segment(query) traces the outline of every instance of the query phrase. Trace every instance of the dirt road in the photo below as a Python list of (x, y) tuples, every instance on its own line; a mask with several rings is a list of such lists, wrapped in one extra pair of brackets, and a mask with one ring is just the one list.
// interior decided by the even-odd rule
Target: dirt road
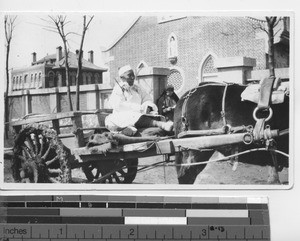
[[(263, 167), (255, 165), (240, 163), (235, 171), (232, 170), (232, 165), (225, 161), (226, 162), (213, 162), (207, 165), (203, 172), (199, 174), (195, 182), (195, 185), (199, 185), (216, 184), (251, 185), (263, 185), (267, 184), (268, 172), (268, 167)], [(138, 172), (133, 184), (178, 184), (175, 167), (173, 166), (168, 166), (166, 167), (158, 167), (142, 172)], [(138, 160), (140, 165), (149, 165), (163, 160), (162, 156), (156, 156), (154, 157), (142, 158)], [(13, 178), (12, 178), (9, 160), (5, 160), (4, 177), (4, 182), (13, 182)], [(285, 167), (280, 174), (280, 179), (283, 184), (288, 184), (289, 180), (289, 170)], [(74, 169), (72, 172), (72, 177), (77, 180), (85, 180), (85, 176), (80, 169)]]

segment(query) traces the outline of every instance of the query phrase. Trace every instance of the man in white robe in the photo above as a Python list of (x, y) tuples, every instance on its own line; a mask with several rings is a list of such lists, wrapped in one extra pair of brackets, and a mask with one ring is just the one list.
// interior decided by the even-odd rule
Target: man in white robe
[(173, 122), (166, 122), (158, 121), (145, 114), (149, 114), (149, 109), (152, 109), (152, 113), (157, 113), (157, 106), (153, 103), (151, 98), (149, 94), (140, 86), (134, 83), (135, 77), (134, 73), (132, 69), (129, 65), (119, 68), (119, 75), (122, 82), (116, 84), (112, 92), (110, 99), (110, 105), (113, 109), (113, 113), (106, 117), (105, 124), (110, 130), (115, 131), (120, 131), (126, 128), (134, 129), (135, 127), (139, 128), (154, 127), (159, 127), (167, 131), (171, 131), (173, 126)]

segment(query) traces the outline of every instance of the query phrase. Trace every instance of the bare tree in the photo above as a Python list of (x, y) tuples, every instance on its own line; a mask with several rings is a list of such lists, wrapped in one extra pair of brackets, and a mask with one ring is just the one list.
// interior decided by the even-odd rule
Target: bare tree
[(80, 108), (79, 86), (82, 79), (82, 52), (85, 36), (87, 30), (90, 24), (94, 17), (95, 16), (91, 16), (87, 23), (86, 18), (86, 17), (84, 14), (83, 19), (83, 28), (82, 32), (81, 39), (80, 47), (78, 57), (78, 67), (76, 77), (76, 110), (79, 110)]
[(5, 135), (7, 139), (8, 137), (8, 127), (7, 123), (9, 122), (9, 105), (8, 101), (9, 81), (9, 61), (10, 47), (13, 35), (13, 32), (15, 28), (15, 21), (17, 17), (18, 16), (11, 16), (5, 15), (7, 16), (4, 16), (5, 39), (6, 51), (6, 68), (5, 66), (6, 72), (6, 82), (5, 101), (5, 114), (4, 112), (5, 118)]
[(59, 34), (63, 42), (64, 50), (65, 73), (66, 77), (67, 93), (68, 102), (70, 111), (73, 111), (72, 99), (71, 98), (70, 87), (71, 83), (70, 83), (69, 64), (69, 55), (68, 57), (69, 51), (67, 47), (68, 43), (68, 42), (67, 38), (70, 33), (71, 35), (71, 32), (65, 33), (65, 27), (69, 22), (66, 21), (67, 17), (65, 16), (59, 15), (55, 17), (51, 16), (48, 17), (51, 19), (55, 26), (56, 30)]
[(268, 37), (268, 54), (269, 58), (268, 59), (269, 75), (275, 77), (275, 65), (274, 46), (274, 37), (276, 36), (277, 32), (275, 34), (274, 31), (275, 28), (282, 19), (281, 17), (272, 16), (270, 17), (265, 17), (265, 20), (261, 20), (255, 19), (253, 20), (256, 20), (256, 23), (252, 25), (254, 29), (259, 29), (267, 33)]

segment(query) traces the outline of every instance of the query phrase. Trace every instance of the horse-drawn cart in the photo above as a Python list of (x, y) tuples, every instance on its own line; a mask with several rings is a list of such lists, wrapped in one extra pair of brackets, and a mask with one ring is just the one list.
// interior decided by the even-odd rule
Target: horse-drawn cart
[[(53, 114), (33, 115), (28, 116), (20, 120), (14, 121), (11, 124), (15, 132), (15, 142), (13, 150), (13, 162), (12, 166), (13, 176), (16, 182), (31, 182), (35, 183), (40, 182), (44, 183), (51, 182), (67, 183), (72, 182), (71, 170), (77, 168), (81, 168), (89, 182), (94, 183), (112, 182), (123, 183), (132, 183), (138, 171), (138, 158), (160, 155), (165, 155), (169, 156), (179, 152), (191, 150), (198, 150), (213, 149), (222, 146), (243, 143), (247, 145), (252, 143), (253, 139), (252, 129), (239, 127), (234, 131), (225, 128), (203, 131), (186, 131), (181, 133), (179, 138), (169, 137), (128, 137), (115, 133), (110, 132), (104, 127), (104, 120), (109, 112), (106, 110), (98, 110), (94, 111), (78, 111)], [(85, 127), (83, 119), (91, 119), (92, 115), (98, 121), (98, 127)], [(279, 135), (278, 131), (274, 130), (266, 130), (265, 139), (272, 138)], [(90, 145), (91, 141), (98, 134), (102, 136), (101, 142), (95, 142), (99, 145)]]

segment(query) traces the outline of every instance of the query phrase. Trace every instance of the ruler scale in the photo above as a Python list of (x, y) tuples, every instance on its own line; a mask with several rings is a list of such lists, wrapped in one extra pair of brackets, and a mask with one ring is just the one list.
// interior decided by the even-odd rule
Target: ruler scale
[(93, 196), (75, 195), (65, 195), (60, 196), (0, 196), (0, 241), (27, 241), (31, 240), (48, 241), (53, 240), (62, 241), (66, 240), (73, 241), (103, 240), (107, 241), (130, 240), (134, 241), (169, 240), (193, 240), (212, 241), (223, 240), (231, 241), (270, 240), (270, 225), (268, 205), (268, 200), (264, 198), (230, 197), (201, 197), (145, 196), (107, 196), (97, 195)]

